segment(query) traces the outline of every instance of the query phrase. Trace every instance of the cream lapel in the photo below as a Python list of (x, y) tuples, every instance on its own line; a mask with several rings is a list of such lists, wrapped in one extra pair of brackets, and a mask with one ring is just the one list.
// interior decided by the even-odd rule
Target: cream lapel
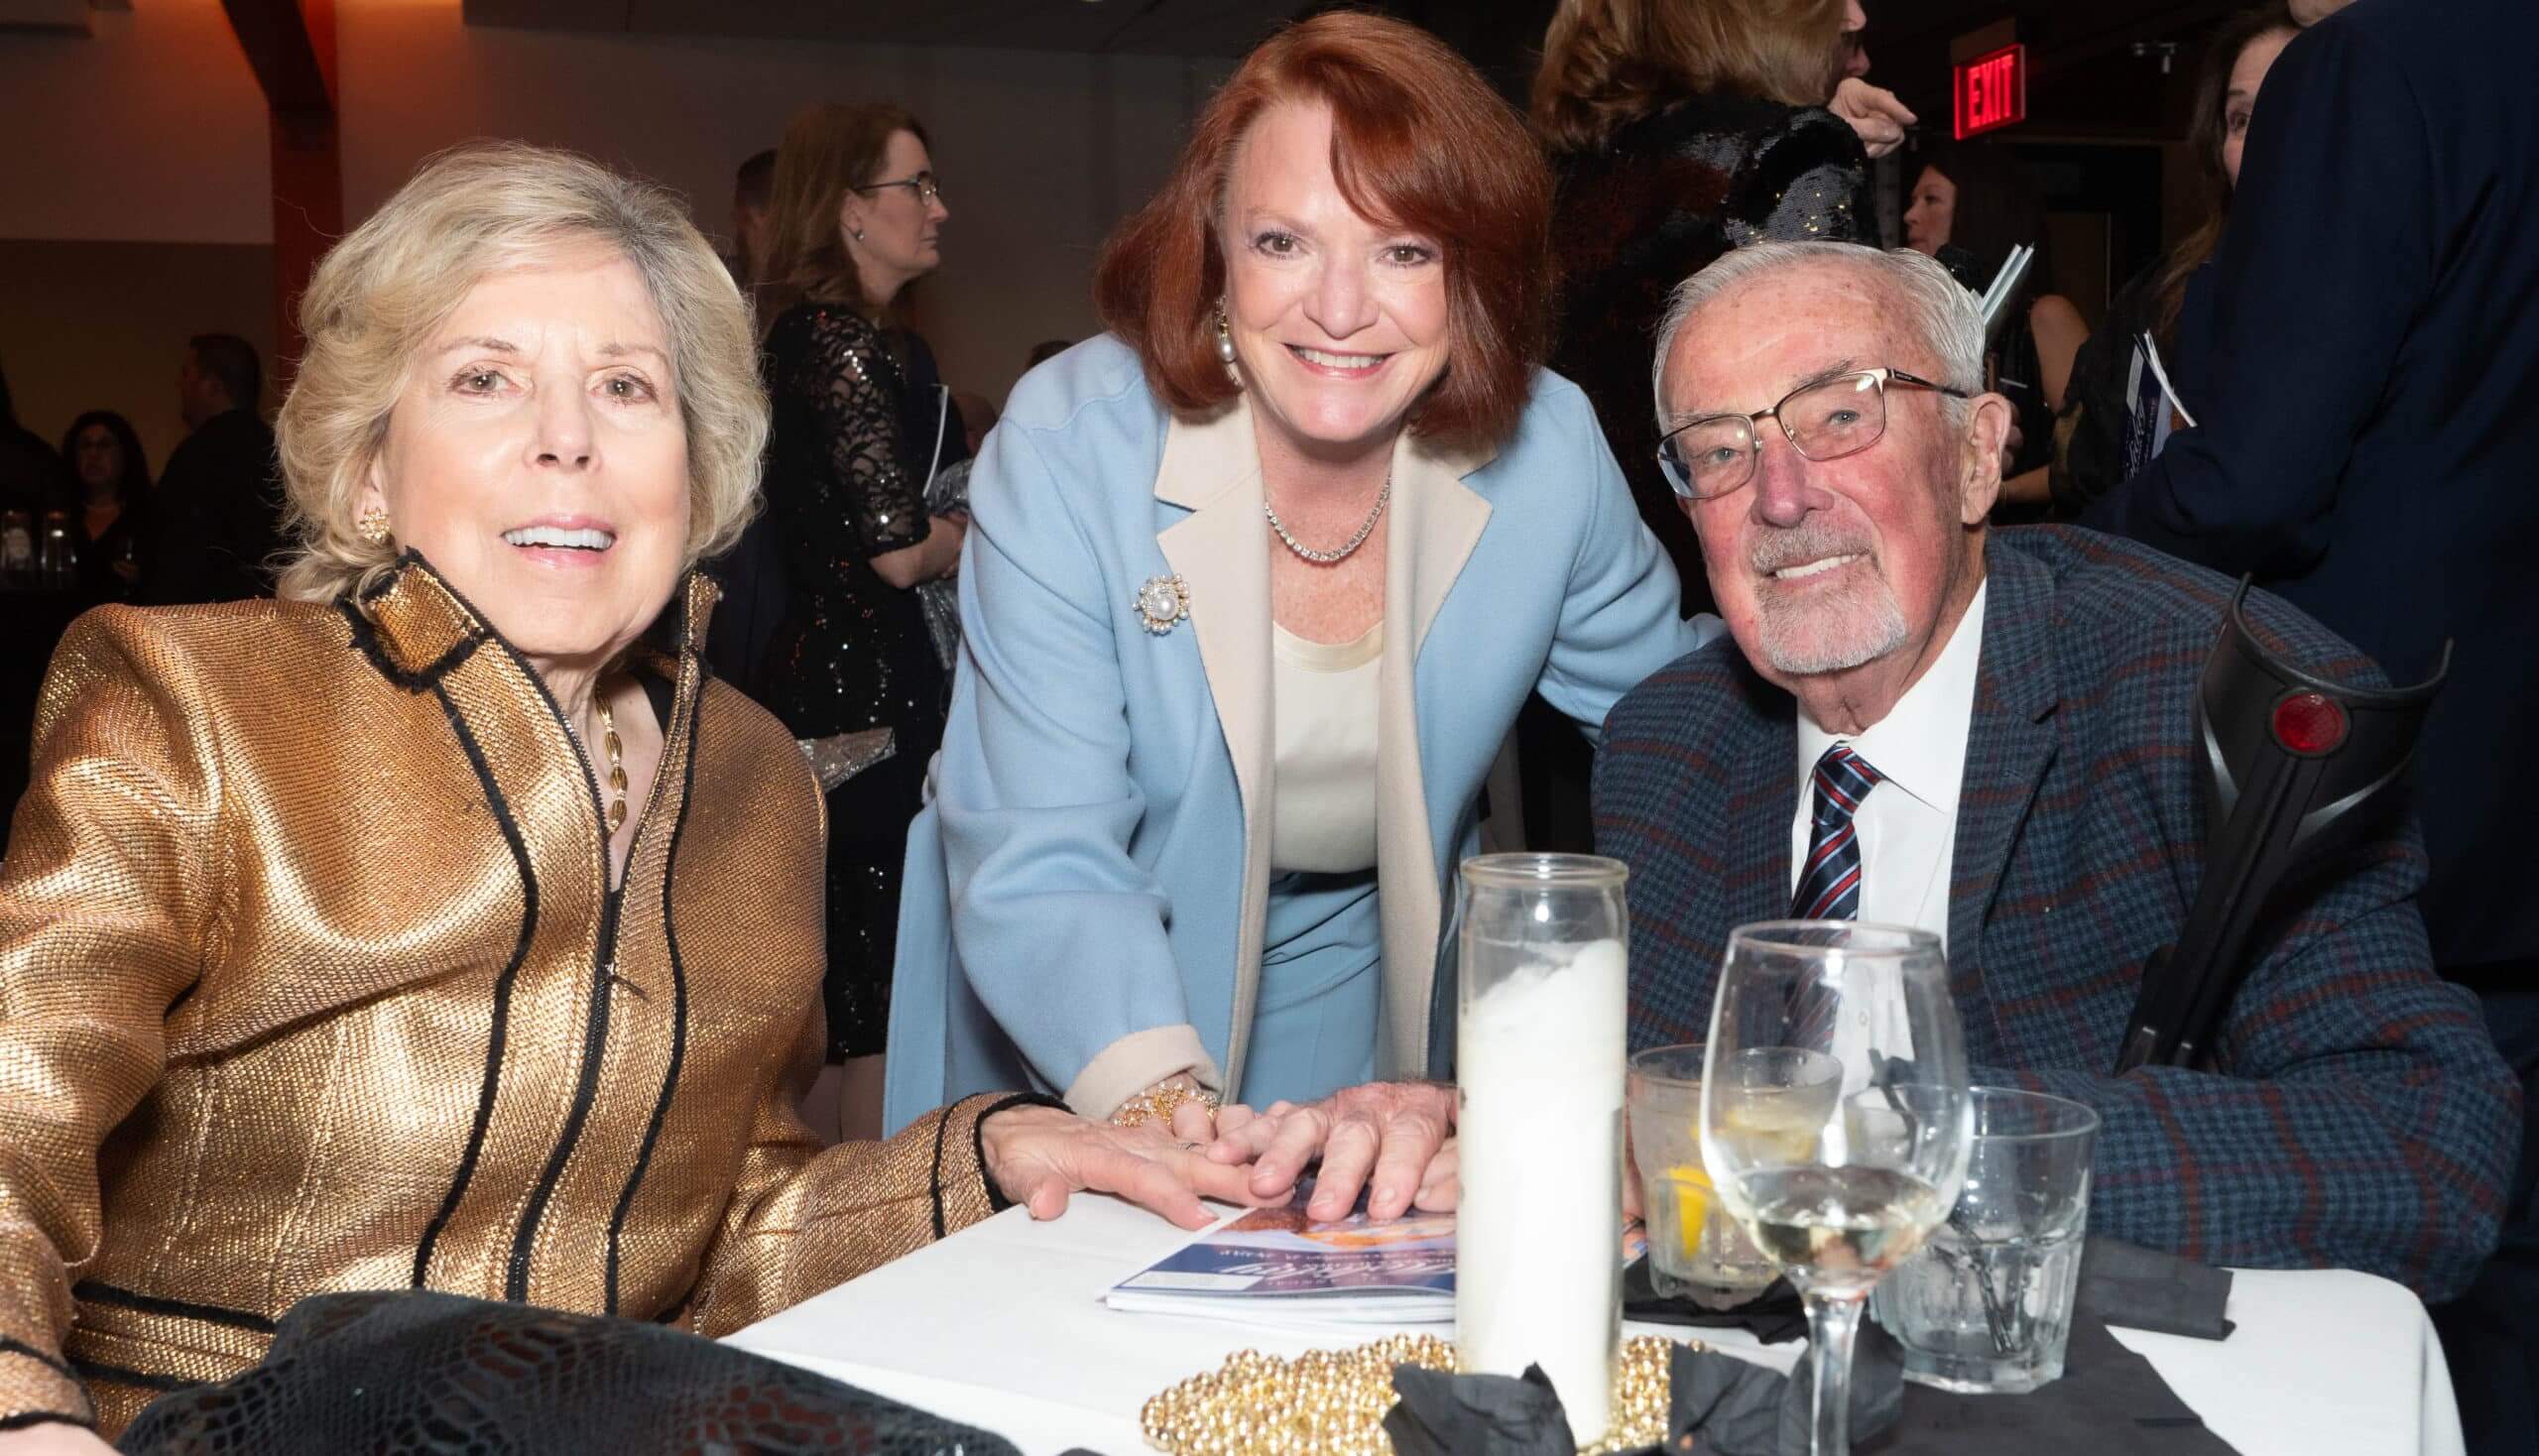
[(1383, 948), (1382, 1028), (1376, 1053), (1378, 1077), (1422, 1076), (1427, 1062), (1430, 1004), (1441, 925), (1440, 884), (1420, 760), (1414, 667), (1428, 629), (1489, 522), (1492, 507), (1461, 479), (1489, 462), (1493, 451), (1440, 452), (1406, 432), (1395, 445), (1386, 590), (1386, 649), (1379, 671), (1378, 859)]
[(1175, 416), (1169, 424), (1154, 490), (1157, 499), (1193, 513), (1157, 534), (1158, 546), (1190, 591), (1189, 620), (1237, 781), (1243, 812), (1245, 850), (1231, 1029), (1224, 1068), (1226, 1097), (1238, 1095), (1256, 1003), (1270, 870), (1271, 778), (1274, 764), (1269, 537), (1263, 519), (1264, 488), (1248, 405), (1239, 397), (1232, 406), (1193, 424)]

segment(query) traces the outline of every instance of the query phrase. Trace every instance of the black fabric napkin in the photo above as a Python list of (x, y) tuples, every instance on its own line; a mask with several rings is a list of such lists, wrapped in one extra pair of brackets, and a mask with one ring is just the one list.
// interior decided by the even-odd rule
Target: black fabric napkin
[(2122, 1346), (2100, 1320), (2076, 1315), (2067, 1350), (2065, 1376), (2036, 1392), (2013, 1395), (1957, 1395), (1913, 1385), (1905, 1387), (1902, 1421), (1879, 1442), (1855, 1442), (1859, 1456), (2034, 1456), (2040, 1452), (2084, 1453), (2088, 1456), (2237, 1456), (2235, 1448), (2205, 1428), (2202, 1418), (2172, 1392), (2147, 1360)]
[[(2232, 1330), (2223, 1313), (2232, 1281), (2228, 1272), (2112, 1239), (2092, 1237), (2086, 1246), (2063, 1377), (2026, 1395), (1958, 1395), (1904, 1383), (1899, 1346), (1866, 1317), (1858, 1338), (1851, 1384), (1853, 1444), (1860, 1456), (2237, 1456), (2167, 1385), (2150, 1363), (2115, 1339), (2108, 1324), (2219, 1340)], [(1568, 1433), (1557, 1395), (1536, 1368), (1523, 1379), (1448, 1375), (1405, 1366), (1394, 1371), (1399, 1400), (1385, 1424), (1401, 1456), (1566, 1456)], [(1669, 1450), (1732, 1456), (1806, 1456), (1809, 1447), (1811, 1367), (1804, 1359), (1789, 1378), (1725, 1354), (1679, 1347), (1673, 1355)], [(1805, 1336), (1804, 1308), (1783, 1280), (1742, 1305), (1717, 1310), (1655, 1293), (1644, 1258), (1625, 1271), (1624, 1307), (1630, 1319), (1694, 1327), (1743, 1327), (1767, 1344)]]
[[(1790, 1377), (1715, 1351), (1677, 1348), (1672, 1359), (1668, 1451), (1694, 1451), (1721, 1456), (1809, 1456), (1812, 1419), (1812, 1366), (1804, 1357)], [(1865, 1321), (1857, 1339), (1850, 1386), (1850, 1434), (1856, 1450), (1893, 1427), (1904, 1413), (1900, 1352), (1890, 1337)]]
[(1645, 1255), (1625, 1269), (1622, 1291), (1625, 1318), (1630, 1320), (1674, 1326), (1745, 1329), (1768, 1346), (1806, 1337), (1807, 1321), (1801, 1301), (1785, 1279), (1777, 1279), (1748, 1301), (1714, 1309), (1688, 1297), (1664, 1295), (1655, 1291), (1651, 1264)]
[[(1451, 1375), (1405, 1365), (1394, 1368), (1393, 1384), (1399, 1399), (1384, 1422), (1397, 1456), (1570, 1456), (1574, 1449), (1564, 1409), (1540, 1368), (1529, 1368), (1522, 1380), (1495, 1376)], [(1714, 1351), (1678, 1346), (1672, 1355), (1669, 1443), (1645, 1451), (1699, 1451), (1708, 1456), (1808, 1456), (1811, 1391), (1803, 1362), (1796, 1380)], [(1882, 1331), (1863, 1328), (1851, 1388), (1854, 1443), (1892, 1427), (1903, 1410), (1901, 1369), (1896, 1346)]]
[[(1852, 1381), (1852, 1440), (1857, 1456), (2035, 1456), (2041, 1452), (2085, 1453), (2089, 1456), (2237, 1456), (2235, 1449), (2205, 1428), (2202, 1419), (2173, 1393), (2146, 1360), (2119, 1344), (2101, 1321), (2076, 1317), (2062, 1379), (2026, 1395), (1956, 1395), (1902, 1382), (1899, 1349), (1883, 1329), (1865, 1323), (1859, 1338)], [(1674, 1360), (1669, 1451), (1717, 1452), (1719, 1456), (1808, 1456), (1810, 1366), (1804, 1361), (1789, 1378), (1718, 1353), (1678, 1350)]]
[(1399, 1398), (1383, 1423), (1397, 1456), (1575, 1456), (1576, 1448), (1562, 1404), (1541, 1368), (1530, 1365), (1521, 1379), (1488, 1375), (1454, 1375), (1406, 1364), (1394, 1367), (1392, 1384)]
[(2232, 1285), (2231, 1272), (2103, 1236), (2091, 1236), (2084, 1245), (2075, 1315), (2094, 1317), (2110, 1325), (2210, 1340), (2226, 1339), (2236, 1326), (2223, 1316)]

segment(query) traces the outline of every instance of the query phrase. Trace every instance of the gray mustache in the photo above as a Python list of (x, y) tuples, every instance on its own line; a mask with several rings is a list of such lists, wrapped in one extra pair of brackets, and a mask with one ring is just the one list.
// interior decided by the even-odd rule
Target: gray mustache
[(1837, 554), (1870, 554), (1872, 544), (1853, 533), (1809, 522), (1794, 527), (1775, 531), (1750, 544), (1750, 563), (1759, 572), (1770, 572)]

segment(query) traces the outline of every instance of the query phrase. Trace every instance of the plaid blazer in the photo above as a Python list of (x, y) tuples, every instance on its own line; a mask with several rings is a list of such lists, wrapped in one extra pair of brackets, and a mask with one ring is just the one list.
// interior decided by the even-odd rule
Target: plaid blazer
[[(1978, 1082), (2026, 1086), (2086, 1102), (2101, 1114), (2091, 1228), (2217, 1264), (2250, 1267), (2349, 1267), (2401, 1279), (2432, 1302), (2462, 1291), (2493, 1244), (2518, 1142), (2518, 1094), (2470, 994), (2437, 979), (2416, 903), (2426, 865), (2417, 828), (2361, 848), (2321, 876), (2317, 895), (2289, 922), (2260, 929), (2264, 960), (2239, 992), (2215, 1047), (2213, 1072), (2160, 1066), (2110, 1076), (2147, 957), (2174, 939), (2201, 876), (2207, 821), (2194, 767), (2193, 695), (2233, 588), (2230, 580), (2132, 544), (2068, 527), (1995, 530), (1985, 551), (1990, 587), (1951, 877), (1950, 973)], [(1726, 637), (1650, 677), (1613, 709), (1594, 782), (1599, 848), (1630, 863), (1632, 1045), (1702, 1040), (1731, 927), (1787, 914), (1795, 795), (1794, 699), (1753, 672)], [(2268, 645), (2336, 681), (2378, 682), (2369, 661), (2276, 598), (2251, 594), (2249, 617)]]

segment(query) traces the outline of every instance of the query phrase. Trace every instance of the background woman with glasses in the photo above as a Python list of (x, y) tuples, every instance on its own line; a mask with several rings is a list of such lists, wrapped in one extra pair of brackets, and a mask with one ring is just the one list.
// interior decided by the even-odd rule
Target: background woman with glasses
[(904, 834), (919, 803), (923, 770), (940, 737), (945, 685), (914, 586), (955, 572), (966, 522), (926, 514), (920, 497), (933, 464), (933, 435), (913, 419), (910, 364), (931, 365), (894, 350), (890, 310), (907, 285), (940, 265), (939, 231), (947, 216), (921, 125), (896, 105), (828, 105), (806, 109), (792, 120), (780, 148), (774, 189), (775, 239), (763, 298), (762, 365), (775, 414), (763, 490), (788, 577), (790, 610), (772, 654), (768, 700), (817, 766), (828, 799), (826, 1011), (829, 1066), (803, 1109), (814, 1129), (830, 1140), (876, 1135)]

